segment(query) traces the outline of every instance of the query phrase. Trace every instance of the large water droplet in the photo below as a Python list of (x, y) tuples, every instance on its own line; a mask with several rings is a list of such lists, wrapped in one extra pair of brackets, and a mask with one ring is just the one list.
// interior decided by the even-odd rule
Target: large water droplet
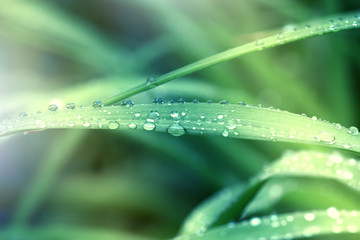
[(167, 128), (167, 132), (172, 135), (175, 136), (181, 136), (185, 134), (186, 132), (185, 128), (179, 124), (175, 123), (173, 124), (172, 124)]
[(48, 107), (48, 110), (52, 112), (53, 112), (58, 110), (58, 106), (54, 104), (50, 104)]
[(331, 144), (335, 142), (335, 136), (332, 134), (328, 132), (325, 131), (320, 133), (314, 138), (319, 142), (323, 142), (326, 143)]
[(97, 100), (95, 101), (94, 101), (92, 106), (96, 108), (100, 108), (104, 106), (102, 102), (103, 101)]
[(145, 122), (143, 126), (144, 130), (149, 131), (153, 131), (156, 127), (156, 125), (152, 122)]
[(111, 129), (118, 129), (120, 125), (117, 121), (110, 121), (108, 125), (108, 128)]
[(71, 110), (76, 108), (76, 107), (75, 103), (68, 103), (65, 105), (65, 109)]
[(349, 133), (353, 135), (358, 135), (359, 133), (359, 131), (357, 127), (353, 126), (351, 126), (348, 130)]

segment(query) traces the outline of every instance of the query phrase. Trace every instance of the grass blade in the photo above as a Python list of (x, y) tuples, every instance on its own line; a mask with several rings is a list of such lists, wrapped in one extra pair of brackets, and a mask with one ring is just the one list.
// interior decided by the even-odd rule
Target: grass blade
[(225, 137), (229, 137), (269, 141), (304, 143), (309, 143), (354, 151), (360, 153), (360, 138), (357, 127), (346, 128), (338, 124), (334, 124), (312, 117), (312, 118), (270, 108), (257, 107), (246, 105), (195, 103), (177, 103), (173, 104), (149, 104), (121, 106), (76, 108), (76, 104), (69, 104), (67, 110), (51, 111), (40, 114), (26, 116), (24, 112), (17, 118), (10, 120), (3, 120), (0, 126), (0, 134), (4, 135), (33, 130), (61, 128), (92, 129), (144, 129), (148, 131), (154, 131), (167, 132), (175, 136), (180, 136), (185, 134), (206, 135), (221, 135)]
[(107, 99), (104, 102), (105, 105), (110, 105), (121, 100), (163, 84), (175, 79), (200, 70), (228, 60), (236, 58), (249, 53), (264, 49), (281, 45), (286, 43), (293, 42), (298, 40), (320, 35), (360, 27), (360, 20), (358, 14), (350, 13), (351, 14), (346, 14), (325, 18), (321, 20), (300, 25), (294, 26), (290, 29), (268, 37), (233, 48), (206, 58), (180, 68), (156, 78), (147, 81), (142, 84), (122, 93)]
[(267, 182), (272, 178), (277, 177), (296, 177), (300, 176), (305, 177), (311, 177), (333, 179), (351, 188), (356, 191), (360, 192), (360, 180), (359, 163), (354, 159), (346, 159), (336, 152), (329, 154), (312, 151), (302, 151), (295, 153), (288, 153), (267, 168), (250, 182), (247, 187), (240, 185), (236, 185), (225, 189), (207, 200), (192, 212), (186, 220), (181, 231), (182, 234), (192, 234), (200, 232), (204, 232), (213, 227), (225, 224), (238, 218), (243, 215), (243, 211), (248, 205), (250, 201), (262, 187)]

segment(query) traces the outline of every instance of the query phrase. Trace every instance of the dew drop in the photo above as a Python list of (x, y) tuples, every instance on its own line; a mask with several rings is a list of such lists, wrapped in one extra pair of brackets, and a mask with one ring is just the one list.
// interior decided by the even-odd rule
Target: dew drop
[(325, 131), (320, 133), (314, 138), (319, 142), (322, 142), (330, 144), (333, 144), (335, 141), (335, 136), (332, 136), (334, 135), (328, 132)]
[(227, 129), (232, 130), (236, 128), (236, 123), (234, 121), (230, 120), (230, 122), (229, 120), (226, 126)]
[(227, 104), (230, 104), (230, 102), (226, 100), (222, 100), (218, 103), (223, 105)]
[(257, 217), (255, 217), (251, 219), (249, 223), (250, 223), (251, 226), (257, 226), (261, 223), (261, 219)]
[(200, 101), (197, 99), (195, 99), (191, 102), (195, 103), (199, 103)]
[(172, 117), (175, 119), (178, 119), (179, 118), (179, 114), (178, 111), (174, 110), (173, 111), (172, 110), (170, 114), (171, 116)]
[(137, 128), (137, 124), (135, 123), (129, 123), (128, 126), (129, 129), (135, 130)]
[(108, 125), (108, 128), (111, 129), (118, 129), (120, 125), (117, 121), (110, 121)]
[(351, 126), (348, 130), (348, 132), (352, 135), (358, 135), (359, 133), (359, 131), (357, 127)]
[(340, 213), (335, 207), (331, 207), (327, 209), (327, 215), (331, 218), (335, 218), (333, 219), (338, 218), (340, 217)]
[(25, 112), (21, 112), (17, 115), (21, 118), (23, 118), (27, 116), (27, 113)]
[(341, 129), (342, 127), (340, 123), (335, 123), (334, 126), (336, 129)]
[(139, 112), (135, 112), (134, 115), (136, 117), (140, 117), (141, 115), (141, 113)]
[(76, 108), (76, 107), (75, 103), (68, 103), (65, 105), (65, 109), (71, 110)]
[(171, 105), (177, 102), (173, 99), (169, 99), (171, 100), (167, 103), (170, 105)]
[(175, 136), (181, 136), (185, 134), (186, 132), (185, 128), (179, 124), (175, 123), (173, 124), (172, 124), (167, 128), (167, 132), (172, 135)]
[(186, 102), (184, 98), (181, 97), (180, 100), (179, 98), (177, 102), (181, 104), (184, 104)]
[(155, 82), (156, 81), (156, 77), (152, 76), (151, 76), (149, 77), (148, 77), (146, 81), (146, 85), (149, 85)]
[(160, 115), (157, 110), (152, 110), (147, 116), (147, 121), (150, 122), (157, 122), (159, 119)]
[(84, 122), (83, 125), (85, 127), (90, 127), (91, 125), (91, 123), (89, 122)]
[(224, 137), (228, 137), (229, 136), (229, 132), (226, 130), (225, 129), (222, 133), (223, 138)]
[(307, 213), (304, 215), (304, 219), (307, 221), (313, 221), (315, 219), (315, 215), (312, 213)]
[(153, 122), (145, 122), (143, 126), (144, 130), (149, 131), (151, 131), (155, 130), (156, 126)]
[(246, 105), (245, 101), (240, 101), (239, 100), (238, 105), (242, 105), (245, 106)]
[(161, 98), (154, 98), (153, 103), (156, 104), (163, 104), (163, 99)]
[(344, 143), (342, 146), (346, 149), (349, 149), (353, 146), (349, 143)]
[(284, 35), (282, 33), (278, 33), (277, 36), (277, 42), (279, 42), (283, 40), (284, 39)]
[(54, 112), (58, 110), (58, 106), (54, 104), (50, 104), (48, 107), (48, 110), (52, 112)]
[(126, 100), (125, 100), (120, 104), (123, 106), (130, 107), (134, 105), (133, 101), (128, 99)]
[(305, 25), (305, 29), (307, 29), (311, 27), (311, 25), (307, 24)]
[(103, 101), (97, 100), (95, 101), (94, 101), (92, 106), (96, 108), (100, 108), (104, 106), (102, 102)]

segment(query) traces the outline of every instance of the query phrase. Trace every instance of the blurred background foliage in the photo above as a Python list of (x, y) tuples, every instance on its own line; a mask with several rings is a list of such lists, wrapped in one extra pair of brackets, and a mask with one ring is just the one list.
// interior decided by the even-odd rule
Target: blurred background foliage
[[(179, 138), (157, 133), (134, 132), (54, 130), (19, 135), (0, 139), (0, 234), (27, 234), (30, 240), (33, 236), (51, 239), (142, 239), (169, 238), (175, 236), (183, 220), (198, 203), (222, 187), (247, 180), (287, 149), (314, 149), (314, 146), (272, 143), (204, 136), (186, 136)], [(0, 116), (5, 117), (23, 112), (45, 111), (50, 102), (62, 107), (68, 102), (89, 106), (94, 100), (106, 98), (145, 81), (150, 76), (157, 76), (192, 62), (238, 45), (281, 31), (282, 27), (336, 13), (356, 10), (359, 6), (358, 1), (293, 1), (179, 0), (134, 1), (120, 0), (26, 0), (2, 0), (0, 11)], [(226, 99), (233, 103), (243, 100), (249, 104), (271, 106), (296, 113), (304, 113), (348, 126), (359, 126), (359, 95), (360, 31), (354, 30), (312, 38), (251, 54), (207, 69), (133, 97), (134, 103), (150, 103), (154, 97), (161, 97), (165, 100), (184, 98), (189, 101), (193, 99), (218, 101)], [(331, 182), (308, 179), (288, 179), (288, 181), (271, 181), (254, 202), (261, 206), (248, 212), (260, 215), (271, 213), (325, 208), (331, 206), (360, 208), (354, 194)]]

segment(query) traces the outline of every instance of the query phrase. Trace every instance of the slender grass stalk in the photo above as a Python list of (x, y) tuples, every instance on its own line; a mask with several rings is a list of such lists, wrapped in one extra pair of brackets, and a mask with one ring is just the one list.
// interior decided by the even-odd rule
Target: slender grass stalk
[(291, 42), (292, 42), (311, 37), (360, 27), (360, 18), (358, 14), (352, 13), (350, 14), (346, 14), (335, 16), (317, 21), (299, 25), (297, 26), (292, 26), (291, 30), (282, 31), (277, 34), (245, 44), (203, 59), (175, 70), (156, 78), (151, 77), (145, 82), (129, 90), (112, 97), (104, 100), (104, 105), (111, 105), (121, 100), (163, 84), (175, 79), (189, 74), (214, 65), (226, 61), (239, 57), (245, 54)]

